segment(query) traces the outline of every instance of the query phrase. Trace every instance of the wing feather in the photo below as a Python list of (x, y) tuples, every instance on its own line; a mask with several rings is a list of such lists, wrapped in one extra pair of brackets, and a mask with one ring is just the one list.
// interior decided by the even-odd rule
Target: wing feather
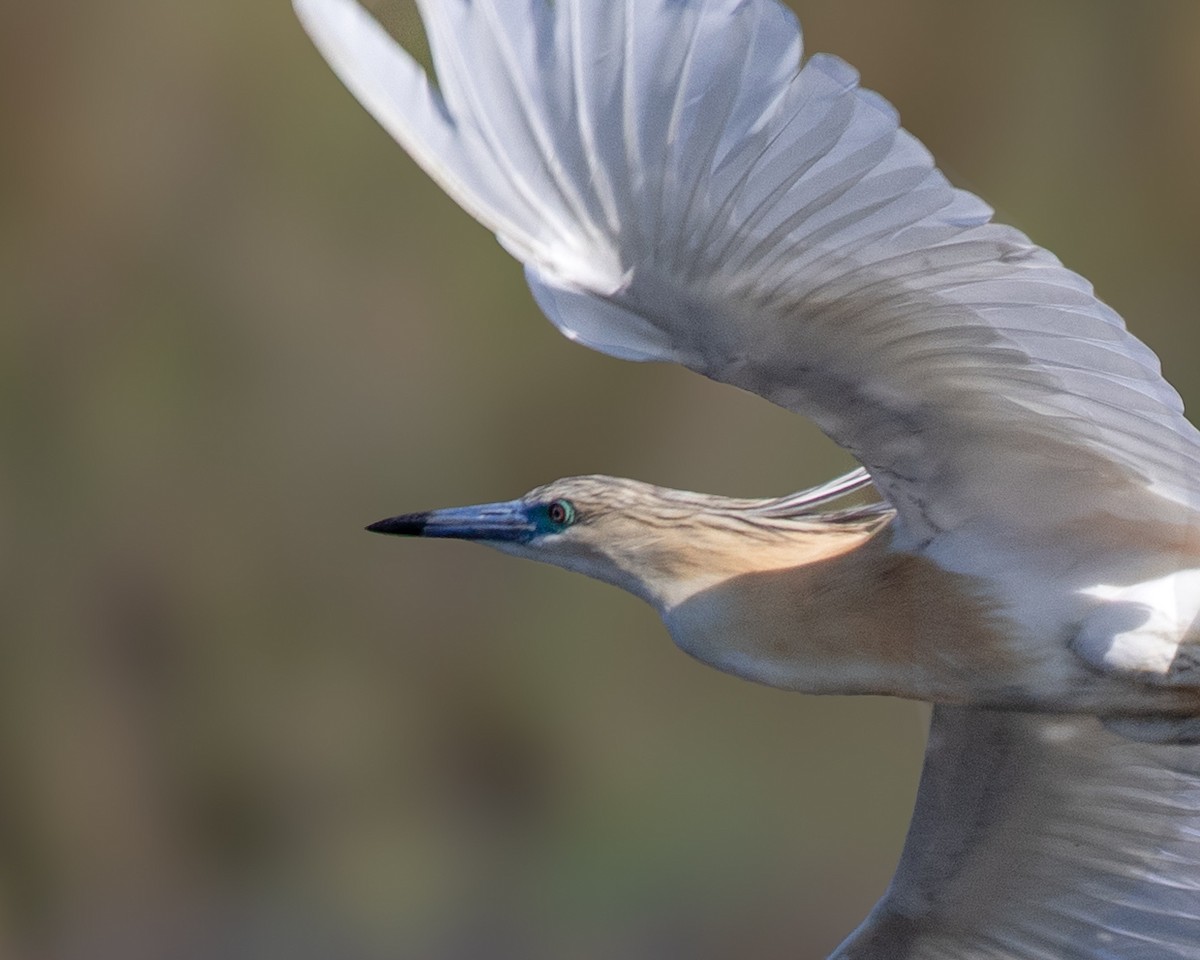
[(913, 821), (895, 878), (877, 908), (830, 960), (1005, 960), (1035, 958), (1050, 960), (1195, 960), (1200, 957), (1200, 751), (1193, 747), (1140, 745), (1107, 732), (1095, 718), (1050, 716), (936, 707)]
[(1200, 503), (1200, 440), (1152, 354), (1082, 279), (1015, 229), (992, 223), (989, 206), (949, 184), (883, 97), (860, 88), (855, 70), (833, 56), (814, 55), (800, 68), (801, 34), (789, 11), (768, 0), (422, 0), (440, 86), (432, 90), (412, 60), (351, 0), (295, 0), (308, 31), (359, 98), (434, 177), (523, 261), (538, 303), (567, 336), (618, 357), (675, 361), (806, 414), (861, 461), (900, 514), (900, 529), (916, 543), (967, 528), (979, 543), (1013, 534), (1052, 542), (1064, 525), (1112, 517), (1186, 527)]

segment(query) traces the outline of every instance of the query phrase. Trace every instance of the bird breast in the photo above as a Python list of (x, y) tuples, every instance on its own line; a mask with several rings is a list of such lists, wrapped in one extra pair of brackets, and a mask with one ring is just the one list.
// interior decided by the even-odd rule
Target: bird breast
[(664, 621), (679, 647), (721, 670), (771, 685), (814, 693), (872, 693), (960, 703), (975, 688), (980, 695), (1013, 687), (1023, 669), (1010, 638), (1014, 630), (968, 577), (949, 573), (919, 555), (892, 551), (888, 532), (867, 535), (817, 559), (806, 553), (793, 563), (740, 571), (693, 593), (663, 612)]

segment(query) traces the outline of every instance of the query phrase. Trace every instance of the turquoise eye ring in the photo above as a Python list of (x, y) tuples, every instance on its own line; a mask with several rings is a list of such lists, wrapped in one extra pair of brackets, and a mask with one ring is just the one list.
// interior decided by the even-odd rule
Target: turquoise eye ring
[(570, 501), (563, 499), (558, 499), (551, 502), (547, 508), (547, 517), (556, 528), (564, 528), (572, 523), (575, 518), (575, 510)]

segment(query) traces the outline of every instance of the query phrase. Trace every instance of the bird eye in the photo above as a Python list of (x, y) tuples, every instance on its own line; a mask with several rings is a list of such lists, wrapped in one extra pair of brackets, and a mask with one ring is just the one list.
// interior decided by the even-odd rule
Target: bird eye
[(547, 515), (552, 524), (558, 527), (565, 527), (574, 521), (575, 513), (573, 505), (567, 500), (559, 499), (550, 503), (547, 509)]

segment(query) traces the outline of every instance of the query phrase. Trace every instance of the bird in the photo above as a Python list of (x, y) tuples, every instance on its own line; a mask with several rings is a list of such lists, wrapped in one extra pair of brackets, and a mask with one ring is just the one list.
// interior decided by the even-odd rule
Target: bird
[[(831, 956), (836, 960), (1200, 959), (1200, 437), (1153, 354), (1082, 278), (943, 175), (885, 98), (861, 86), (855, 69), (831, 54), (804, 56), (799, 22), (778, 0), (420, 0), (436, 81), (354, 0), (293, 0), (303, 26), (348, 89), (433, 179), (521, 262), (536, 304), (567, 338), (624, 360), (673, 362), (806, 416), (859, 461), (859, 469), (819, 487), (772, 499), (729, 499), (600, 475), (559, 479), (509, 501), (396, 515), (367, 528), (387, 535), (468, 540), (582, 573), (627, 590), (655, 607), (677, 646), (721, 671), (801, 693), (885, 694), (934, 704), (914, 815), (894, 878), (874, 910)], [(843, 497), (873, 487), (879, 502), (849, 506)]]

